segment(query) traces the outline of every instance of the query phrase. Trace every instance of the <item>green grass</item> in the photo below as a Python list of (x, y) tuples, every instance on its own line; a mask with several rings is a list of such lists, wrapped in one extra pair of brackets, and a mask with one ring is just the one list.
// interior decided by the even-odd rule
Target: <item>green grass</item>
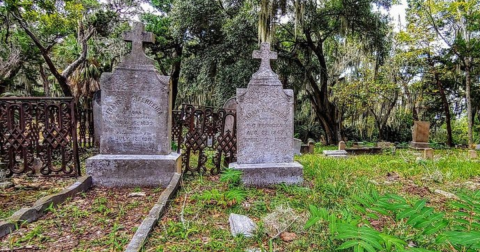
[[(396, 219), (397, 213), (380, 214), (378, 220), (372, 219), (373, 206), (364, 206), (359, 201), (363, 196), (378, 195), (377, 199), (389, 194), (398, 195), (405, 199), (405, 205), (412, 205), (424, 198), (426, 209), (432, 208), (432, 213), (446, 212), (444, 219), (450, 223), (446, 230), (453, 228), (454, 213), (460, 210), (453, 205), (458, 201), (446, 198), (434, 192), (435, 188), (456, 194), (474, 195), (475, 191), (467, 188), (466, 181), (480, 182), (480, 162), (467, 159), (466, 151), (450, 150), (435, 151), (435, 160), (418, 160), (422, 153), (409, 150), (397, 150), (396, 155), (387, 154), (377, 155), (353, 156), (347, 159), (339, 159), (327, 158), (320, 155), (322, 149), (317, 148), (314, 155), (306, 155), (295, 158), (304, 166), (304, 184), (300, 186), (279, 185), (274, 188), (246, 188), (237, 185), (234, 175), (229, 172), (221, 177), (215, 176), (207, 176), (185, 177), (182, 188), (166, 214), (155, 228), (143, 251), (245, 251), (245, 249), (256, 248), (266, 251), (336, 251), (346, 241), (356, 242), (355, 238), (345, 238), (349, 228), (356, 227), (379, 238), (378, 233), (382, 234), (389, 242), (396, 241), (393, 237), (433, 251), (453, 251), (449, 245), (436, 243), (437, 233), (422, 237), (421, 232), (407, 224), (407, 219)], [(244, 214), (253, 219), (259, 227), (254, 237), (250, 238), (230, 236), (228, 217), (230, 213)], [(317, 209), (324, 209), (326, 215), (333, 219), (319, 219), (306, 229), (305, 224), (312, 219), (312, 205)], [(296, 233), (296, 238), (292, 241), (284, 241), (277, 234), (281, 231)], [(343, 229), (336, 230), (331, 223), (339, 223)], [(274, 227), (281, 227), (279, 232)], [(344, 251), (354, 251), (349, 248)], [(385, 251), (377, 248), (376, 251)], [(475, 251), (466, 249), (462, 251)]]

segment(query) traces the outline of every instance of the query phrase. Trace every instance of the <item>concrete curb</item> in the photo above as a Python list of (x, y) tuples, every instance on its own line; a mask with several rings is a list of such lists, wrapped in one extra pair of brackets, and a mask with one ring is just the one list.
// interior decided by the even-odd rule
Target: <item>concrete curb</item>
[(158, 221), (163, 215), (166, 210), (168, 205), (168, 201), (174, 196), (180, 185), (182, 175), (176, 172), (165, 190), (163, 191), (155, 205), (153, 206), (148, 215), (142, 222), (127, 247), (125, 251), (128, 252), (136, 252), (141, 251), (146, 240), (149, 234)]
[(17, 211), (11, 216), (3, 221), (0, 221), (0, 238), (12, 232), (18, 228), (21, 224), (33, 222), (37, 220), (44, 215), (45, 210), (51, 205), (55, 206), (62, 203), (67, 199), (71, 197), (80, 192), (83, 192), (89, 189), (92, 185), (92, 180), (91, 176), (85, 176), (80, 178), (73, 184), (67, 188), (56, 194), (46, 196), (36, 201), (32, 207), (28, 208), (23, 208)]

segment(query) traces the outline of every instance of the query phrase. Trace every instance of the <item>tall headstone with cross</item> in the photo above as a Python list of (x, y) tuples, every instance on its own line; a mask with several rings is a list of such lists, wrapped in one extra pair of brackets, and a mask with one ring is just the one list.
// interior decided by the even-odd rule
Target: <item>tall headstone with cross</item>
[(102, 130), (100, 142), (100, 154), (88, 159), (86, 163), (88, 175), (92, 175), (94, 184), (105, 186), (150, 186), (167, 185), (175, 172), (180, 172), (181, 161), (178, 154), (171, 151), (171, 94), (168, 76), (162, 76), (155, 70), (154, 61), (146, 56), (142, 44), (154, 42), (153, 34), (144, 31), (144, 26), (140, 23), (135, 23), (133, 30), (124, 34), (124, 40), (132, 42), (132, 50), (112, 73), (103, 73), (100, 80), (102, 92), (101, 119)]
[(294, 142), (293, 138), (294, 130), (293, 90), (284, 89), (276, 74), (271, 70), (270, 59), (277, 59), (277, 53), (270, 51), (270, 43), (262, 43), (261, 50), (253, 52), (253, 58), (261, 60), (260, 68), (252, 77), (246, 89), (237, 89), (237, 162), (229, 164), (231, 168), (237, 169), (243, 172), (242, 180), (244, 184), (252, 186), (266, 186), (280, 183), (295, 184), (303, 182), (303, 167), (293, 160), (294, 154)]

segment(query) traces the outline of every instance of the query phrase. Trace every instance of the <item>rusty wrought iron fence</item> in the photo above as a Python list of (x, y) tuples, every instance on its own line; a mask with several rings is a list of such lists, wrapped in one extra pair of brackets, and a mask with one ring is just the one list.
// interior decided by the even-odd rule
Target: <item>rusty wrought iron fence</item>
[(90, 148), (95, 147), (94, 130), (93, 110), (92, 103), (92, 99), (88, 99), (83, 102), (83, 104), (79, 104), (76, 108), (77, 132), (78, 132), (77, 141), (80, 151)]
[(0, 98), (0, 162), (6, 163), (8, 177), (14, 174), (27, 173), (31, 174), (40, 173), (44, 175), (55, 175), (80, 176), (80, 168), (77, 144), (77, 135), (75, 103), (73, 98)]
[(234, 110), (216, 109), (209, 107), (196, 107), (193, 105), (183, 104), (180, 111), (173, 111), (172, 118), (172, 140), (176, 143), (178, 152), (182, 154), (182, 161), (183, 171), (188, 174), (200, 173), (204, 174), (208, 172), (213, 175), (220, 173), (222, 166), (227, 164), (236, 160), (237, 145), (236, 140), (236, 114)]

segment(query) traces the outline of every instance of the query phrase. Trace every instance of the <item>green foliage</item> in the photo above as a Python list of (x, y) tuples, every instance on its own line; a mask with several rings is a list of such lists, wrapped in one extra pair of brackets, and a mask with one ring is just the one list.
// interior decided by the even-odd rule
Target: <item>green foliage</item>
[(230, 187), (235, 187), (239, 185), (241, 181), (242, 173), (242, 171), (231, 168), (226, 168), (222, 173), (220, 177), (220, 181), (223, 182), (227, 183), (229, 186)]
[[(310, 228), (316, 224), (327, 225), (334, 238), (343, 242), (337, 249), (345, 249), (353, 247), (355, 251), (402, 251), (406, 249), (407, 241), (412, 239), (418, 243), (428, 240), (434, 240), (436, 244), (452, 246), (459, 251), (475, 250), (480, 248), (480, 226), (479, 222), (480, 204), (480, 190), (471, 195), (463, 193), (459, 194), (460, 200), (451, 204), (459, 210), (452, 215), (456, 217), (450, 220), (445, 218), (445, 213), (436, 211), (433, 207), (426, 207), (426, 200), (419, 200), (412, 204), (408, 203), (403, 197), (393, 194), (380, 195), (375, 192), (354, 197), (358, 203), (352, 207), (360, 214), (350, 215), (345, 215), (340, 218), (335, 214), (324, 208), (318, 208), (312, 205), (309, 207), (310, 217), (306, 223), (305, 228)], [(390, 226), (406, 225), (410, 227), (413, 236), (406, 236), (402, 233), (391, 234), (386, 228), (380, 231), (374, 229), (369, 221), (365, 221), (365, 217), (375, 220), (388, 218), (391, 222)]]

